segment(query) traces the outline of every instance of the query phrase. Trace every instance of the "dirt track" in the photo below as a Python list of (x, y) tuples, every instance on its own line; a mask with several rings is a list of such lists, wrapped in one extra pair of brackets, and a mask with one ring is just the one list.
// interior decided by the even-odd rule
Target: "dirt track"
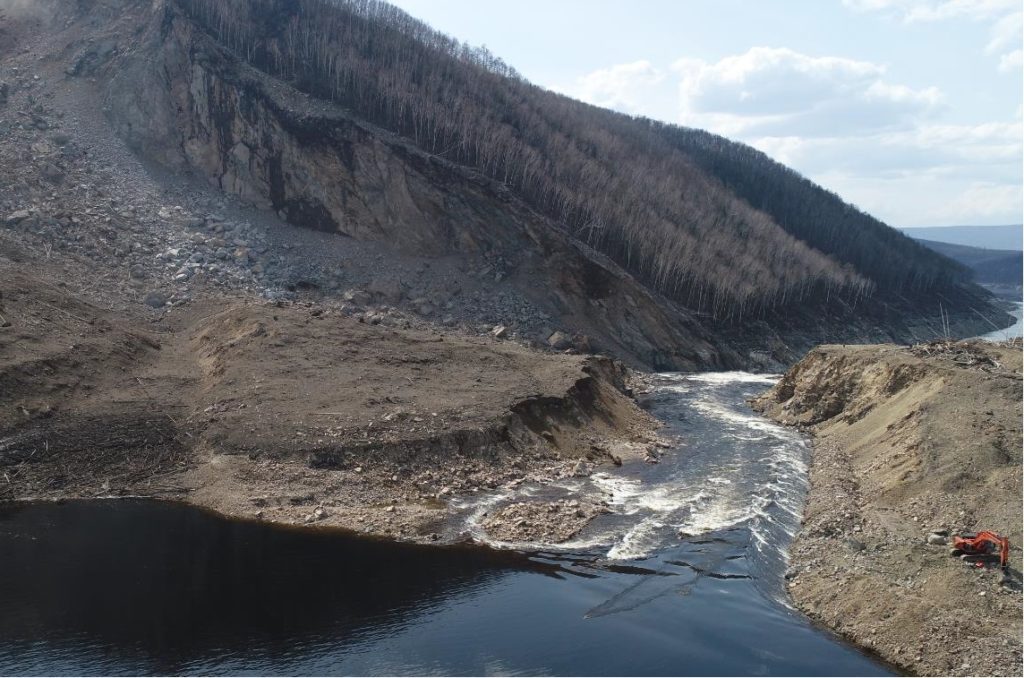
[[(817, 436), (811, 471), (811, 490), (802, 530), (793, 547), (788, 587), (795, 602), (808, 615), (910, 672), (922, 675), (1021, 675), (1021, 668), (1021, 351), (1020, 346), (967, 342), (915, 346), (827, 346), (814, 350), (755, 404), (767, 414), (785, 423), (807, 426)], [(1012, 544), (1010, 579), (1004, 585), (999, 569), (975, 569), (949, 555), (949, 546), (926, 543), (931, 531), (944, 529), (956, 533), (989, 529), (1009, 536)]]
[(644, 453), (655, 425), (622, 391), (624, 371), (611, 360), (537, 352), (514, 343), (375, 324), (347, 316), (342, 305), (254, 302), (225, 296), (141, 318), (106, 310), (13, 265), (0, 267), (1, 312), (9, 325), (0, 330), (0, 458), (4, 474), (0, 498), (61, 498), (135, 494), (179, 498), (230, 514), (290, 523), (313, 522), (408, 538), (446, 538), (447, 498), (533, 477), (568, 473), (581, 460), (609, 464), (614, 457)]

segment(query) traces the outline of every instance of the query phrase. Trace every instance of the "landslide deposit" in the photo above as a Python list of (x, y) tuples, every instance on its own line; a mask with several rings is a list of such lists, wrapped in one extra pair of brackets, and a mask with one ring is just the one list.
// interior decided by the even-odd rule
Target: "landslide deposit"
[[(911, 673), (923, 675), (1020, 675), (1021, 669), (1022, 412), (1021, 349), (1020, 343), (999, 345), (980, 342), (939, 342), (912, 346), (824, 346), (814, 350), (754, 405), (778, 421), (807, 428), (816, 438), (810, 475), (811, 488), (801, 531), (792, 547), (788, 586), (795, 603), (808, 615)], [(977, 569), (949, 555), (950, 548), (931, 532), (945, 530), (956, 533), (990, 530), (1008, 536), (1013, 545), (1007, 577), (996, 568)]]

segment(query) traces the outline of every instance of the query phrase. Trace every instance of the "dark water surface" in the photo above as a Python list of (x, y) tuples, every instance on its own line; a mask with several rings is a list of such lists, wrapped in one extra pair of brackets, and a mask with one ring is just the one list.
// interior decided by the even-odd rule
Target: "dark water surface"
[(743, 406), (743, 398), (765, 387), (751, 375), (699, 378), (667, 375), (647, 404), (689, 443), (656, 466), (632, 465), (588, 483), (606, 494), (617, 514), (575, 545), (520, 551), (469, 546), (429, 547), (395, 544), (326, 531), (297, 531), (223, 519), (186, 506), (139, 500), (0, 506), (0, 674), (317, 674), (798, 675), (888, 675), (889, 669), (816, 628), (786, 606), (780, 577), (805, 481), (798, 474), (806, 451), (795, 435), (756, 418)]

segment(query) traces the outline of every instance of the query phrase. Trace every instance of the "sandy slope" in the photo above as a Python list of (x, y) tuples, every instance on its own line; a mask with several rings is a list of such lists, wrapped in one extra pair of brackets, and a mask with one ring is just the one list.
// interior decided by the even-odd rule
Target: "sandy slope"
[[(1019, 584), (1021, 561), (1021, 346), (967, 342), (913, 346), (825, 346), (813, 351), (755, 404), (766, 413), (783, 422), (809, 427), (817, 438), (811, 473), (812, 487), (802, 530), (793, 547), (789, 589), (798, 606), (813, 617), (913, 673), (932, 675), (1021, 675), (1021, 596)], [(926, 544), (928, 533), (939, 528), (958, 532), (990, 529), (1007, 535), (1015, 546), (1011, 559), (1014, 580), (1003, 586), (999, 569), (977, 570), (949, 556), (948, 546)]]

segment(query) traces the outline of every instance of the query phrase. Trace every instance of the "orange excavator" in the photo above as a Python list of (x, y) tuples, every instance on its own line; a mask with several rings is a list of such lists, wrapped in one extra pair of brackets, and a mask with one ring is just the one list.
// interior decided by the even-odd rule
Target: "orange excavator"
[(953, 535), (951, 555), (955, 557), (960, 557), (969, 562), (975, 562), (981, 568), (985, 562), (990, 562), (998, 556), (1000, 567), (1005, 570), (1008, 564), (1010, 547), (1008, 538), (990, 531), (981, 531), (975, 534)]

